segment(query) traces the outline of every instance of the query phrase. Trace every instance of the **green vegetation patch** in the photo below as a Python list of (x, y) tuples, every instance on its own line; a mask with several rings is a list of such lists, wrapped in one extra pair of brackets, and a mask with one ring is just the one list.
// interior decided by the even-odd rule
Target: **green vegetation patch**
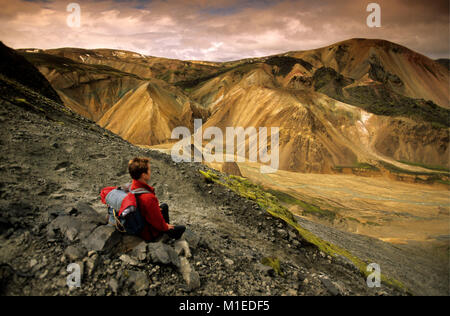
[(21, 103), (25, 103), (28, 104), (29, 103), (26, 99), (22, 98), (15, 98), (14, 100), (17, 102)]
[(347, 78), (338, 73), (334, 69), (327, 67), (322, 67), (315, 71), (313, 76), (314, 86), (315, 90), (331, 96), (335, 98), (338, 96), (342, 95), (342, 88), (353, 83), (353, 79)]
[(315, 90), (339, 101), (360, 107), (366, 111), (379, 115), (390, 116), (394, 117), (399, 116), (407, 117), (419, 122), (428, 122), (432, 124), (432, 127), (437, 129), (450, 127), (450, 110), (440, 107), (433, 102), (420, 99), (415, 99), (407, 97), (395, 92), (391, 87), (392, 84), (397, 85), (402, 84), (400, 80), (397, 76), (390, 74), (386, 74), (383, 69), (378, 66), (372, 64), (371, 69), (371, 78), (380, 82), (379, 84), (366, 86), (346, 87), (352, 83), (353, 79), (345, 77), (331, 68), (323, 67), (317, 70), (313, 75), (314, 87)]
[(291, 205), (296, 205), (302, 208), (303, 212), (302, 211), (303, 215), (311, 215), (332, 221), (336, 218), (336, 213), (332, 211), (326, 209), (322, 209), (321, 207), (314, 205), (303, 200), (300, 200), (286, 193), (279, 191), (269, 189), (266, 191), (275, 196), (280, 202)]
[(387, 170), (393, 173), (402, 174), (414, 175), (418, 176), (422, 175), (425, 176), (429, 176), (430, 181), (431, 180), (438, 180), (442, 178), (440, 178), (444, 173), (423, 172), (413, 171), (404, 169), (391, 164), (384, 161), (380, 161), (380, 164)]
[(374, 171), (380, 171), (379, 168), (368, 163), (366, 163), (356, 162), (355, 164), (351, 165), (340, 165), (334, 166), (334, 169), (340, 171), (342, 171), (343, 168), (360, 169)]
[(421, 163), (411, 162), (403, 160), (398, 160), (399, 162), (413, 166), (416, 166), (421, 167), (427, 169), (438, 171), (442, 171), (448, 173), (450, 173), (450, 168), (444, 167), (445, 166), (433, 165), (428, 165)]
[[(372, 272), (367, 271), (367, 263), (355, 256), (345, 249), (324, 240), (315, 235), (298, 224), (294, 216), (289, 210), (282, 206), (277, 197), (270, 193), (265, 191), (261, 186), (251, 183), (248, 179), (231, 175), (220, 175), (210, 170), (206, 172), (199, 170), (205, 180), (213, 182), (224, 186), (230, 189), (239, 195), (254, 201), (263, 209), (273, 216), (282, 220), (298, 231), (304, 242), (313, 245), (323, 252), (333, 257), (337, 257), (341, 256), (351, 261), (359, 270), (361, 274), (365, 277), (369, 276)], [(383, 283), (403, 291), (408, 292), (407, 288), (399, 281), (381, 274), (381, 280)]]
[(265, 257), (261, 259), (261, 264), (271, 267), (275, 272), (276, 274), (280, 276), (284, 276), (284, 274), (281, 269), (280, 262), (278, 258), (269, 257)]
[(431, 101), (427, 101), (420, 99), (414, 99), (406, 97), (392, 91), (384, 85), (380, 84), (375, 86), (363, 86), (348, 88), (345, 90), (350, 96), (339, 99), (339, 96), (332, 96), (344, 102), (358, 106), (369, 112), (379, 115), (394, 116), (403, 116), (408, 117), (420, 122), (423, 121), (434, 123), (433, 127), (450, 127), (450, 110), (440, 107)]

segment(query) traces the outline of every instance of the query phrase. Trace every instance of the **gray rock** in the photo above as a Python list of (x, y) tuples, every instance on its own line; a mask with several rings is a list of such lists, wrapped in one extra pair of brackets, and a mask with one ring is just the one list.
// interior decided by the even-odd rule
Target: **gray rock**
[(346, 266), (356, 272), (356, 271), (360, 271), (359, 270), (353, 262), (349, 259), (348, 258), (341, 255), (336, 254), (335, 258), (338, 263), (342, 265)]
[(100, 252), (107, 252), (109, 251), (120, 242), (121, 238), (120, 233), (116, 231), (115, 227), (103, 225), (96, 228), (83, 242), (84, 245), (89, 251), (94, 250)]
[(55, 232), (59, 231), (63, 234), (65, 238), (71, 242), (75, 240), (77, 237), (81, 239), (85, 239), (98, 225), (91, 217), (90, 215), (84, 215), (80, 214), (79, 216), (75, 217), (67, 215), (63, 215), (59, 216), (50, 223), (47, 227), (47, 234), (48, 238), (55, 238)]
[(183, 239), (187, 241), (189, 245), (192, 249), (196, 249), (200, 241), (200, 237), (191, 230), (188, 228), (187, 227), (183, 235)]
[(289, 289), (286, 294), (288, 296), (298, 296), (298, 291), (294, 289)]
[(131, 285), (135, 292), (137, 293), (143, 291), (148, 290), (149, 286), (149, 281), (147, 276), (146, 273), (140, 271), (136, 271), (126, 270), (124, 274), (124, 276), (126, 279), (126, 284)]
[(31, 259), (30, 263), (29, 264), (30, 268), (32, 268), (38, 264), (38, 261), (35, 259)]
[(43, 279), (46, 278), (49, 272), (50, 271), (46, 270), (44, 272), (39, 275), (39, 279)]
[(296, 232), (290, 231), (288, 233), (290, 239), (293, 240), (297, 238), (296, 234), (294, 233)]
[(150, 256), (150, 260), (154, 263), (168, 264), (172, 264), (177, 267), (180, 267), (180, 260), (177, 254), (173, 248), (168, 245), (161, 242), (154, 243), (149, 243), (147, 246), (148, 255)]
[(192, 266), (191, 266), (186, 258), (182, 257), (181, 259), (180, 257), (180, 266), (179, 270), (182, 275), (184, 280), (185, 280), (187, 287), (188, 290), (191, 291), (200, 287), (201, 284), (199, 275)]
[(119, 257), (119, 258), (121, 261), (128, 265), (134, 266), (138, 266), (139, 264), (140, 263), (136, 260), (125, 254), (124, 254)]
[(85, 265), (85, 269), (88, 276), (92, 276), (99, 265), (100, 263), (99, 255), (95, 254), (90, 256), (89, 257), (84, 259)]
[(80, 246), (71, 246), (67, 247), (64, 253), (64, 254), (69, 261), (72, 262), (73, 262), (80, 259), (84, 257), (86, 253), (86, 249)]
[(140, 244), (133, 248), (130, 254), (133, 258), (135, 258), (140, 261), (144, 261), (147, 257), (147, 245), (143, 240)]
[(225, 259), (224, 261), (227, 265), (231, 266), (234, 265), (234, 261), (230, 259)]
[(279, 236), (283, 239), (287, 239), (288, 237), (288, 232), (286, 230), (282, 229), (277, 229), (277, 232)]
[(261, 274), (270, 276), (274, 276), (275, 274), (275, 272), (273, 268), (269, 266), (264, 265), (260, 263), (256, 263), (255, 265), (255, 269), (261, 273)]
[(107, 223), (106, 222), (105, 218), (92, 208), (88, 203), (82, 202), (78, 202), (75, 207), (78, 211), (77, 216), (76, 218), (81, 220), (86, 223), (94, 224), (97, 226), (103, 224)]
[(192, 256), (190, 251), (188, 242), (185, 240), (177, 240), (174, 245), (175, 252), (176, 252), (178, 256), (183, 255), (187, 258), (189, 258)]
[(66, 208), (64, 211), (65, 214), (70, 216), (72, 215), (76, 215), (78, 214), (78, 210), (77, 209), (73, 207), (69, 207), (70, 208)]
[(72, 242), (76, 240), (78, 234), (78, 230), (76, 228), (72, 227), (66, 231), (65, 235), (68, 240)]
[(321, 278), (321, 281), (322, 283), (330, 294), (334, 296), (342, 295), (340, 290), (332, 281), (327, 278)]
[(108, 284), (109, 284), (110, 287), (113, 292), (113, 293), (117, 294), (117, 293), (119, 289), (119, 282), (115, 279), (114, 278), (110, 280)]

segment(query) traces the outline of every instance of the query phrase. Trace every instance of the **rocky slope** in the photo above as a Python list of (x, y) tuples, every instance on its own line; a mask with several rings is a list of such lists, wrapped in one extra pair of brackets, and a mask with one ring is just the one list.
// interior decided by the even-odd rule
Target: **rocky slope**
[[(223, 186), (210, 183), (199, 174), (199, 170), (208, 171), (206, 167), (199, 164), (173, 163), (169, 156), (139, 148), (39, 93), (17, 82), (15, 77), (0, 74), (0, 119), (2, 131), (0, 161), (0, 293), (6, 295), (182, 295), (186, 294), (205, 295), (370, 295), (384, 294), (396, 295), (405, 293), (390, 286), (370, 289), (356, 266), (345, 258), (324, 253), (286, 222), (272, 216), (258, 204), (240, 196)], [(123, 183), (129, 180), (126, 170), (127, 161), (134, 156), (147, 156), (152, 158), (152, 181), (159, 199), (170, 204), (172, 222), (187, 224), (189, 231), (185, 237), (190, 250), (170, 241), (146, 244), (135, 238), (118, 234), (113, 228), (106, 225), (106, 210), (99, 200), (99, 190), (104, 186)], [(69, 263), (78, 263), (82, 270), (81, 287), (69, 289), (66, 284)], [(26, 73), (35, 74), (36, 69), (28, 68)]]

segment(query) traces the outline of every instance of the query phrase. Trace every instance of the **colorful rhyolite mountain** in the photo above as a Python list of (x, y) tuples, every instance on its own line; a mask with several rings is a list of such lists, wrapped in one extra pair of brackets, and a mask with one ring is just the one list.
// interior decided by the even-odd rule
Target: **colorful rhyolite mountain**
[(216, 125), (225, 132), (225, 127), (279, 127), (280, 169), (304, 172), (331, 172), (342, 166), (370, 168), (383, 162), (395, 167), (407, 167), (403, 162), (423, 167), (434, 166), (449, 168), (449, 67), (444, 63), (432, 60), (407, 48), (384, 40), (353, 39), (315, 50), (289, 52), (273, 56), (220, 63), (214, 62), (185, 61), (145, 56), (131, 52), (105, 49), (88, 50), (73, 48), (46, 50), (19, 50), (48, 80), (67, 106), (135, 144), (154, 145), (171, 142), (171, 131), (178, 126), (186, 126), (193, 132), (194, 118), (201, 118), (205, 128)]

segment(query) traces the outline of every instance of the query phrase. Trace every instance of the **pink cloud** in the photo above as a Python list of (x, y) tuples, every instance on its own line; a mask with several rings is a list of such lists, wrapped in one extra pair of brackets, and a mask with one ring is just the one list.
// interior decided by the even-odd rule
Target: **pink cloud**
[(381, 38), (393, 41), (435, 58), (449, 56), (449, 34), (448, 1), (390, 0), (377, 0), (382, 8), (382, 27), (378, 29), (368, 28), (365, 23), (367, 15), (365, 2), (345, 0), (341, 1), (313, 1), (299, 0), (271, 2), (251, 1), (208, 1), (204, 0), (186, 1), (122, 1), (106, 0), (100, 1), (86, 0), (74, 1), (80, 4), (82, 12), (81, 18), (82, 24), (80, 29), (69, 28), (66, 23), (66, 6), (71, 1), (33, 2), (18, 0), (8, 0), (0, 14), (0, 40), (15, 48), (31, 47), (42, 48), (72, 47), (93, 48), (105, 47), (126, 49), (149, 55), (183, 59), (218, 60), (227, 60), (273, 54), (294, 50), (312, 49), (354, 37)]

